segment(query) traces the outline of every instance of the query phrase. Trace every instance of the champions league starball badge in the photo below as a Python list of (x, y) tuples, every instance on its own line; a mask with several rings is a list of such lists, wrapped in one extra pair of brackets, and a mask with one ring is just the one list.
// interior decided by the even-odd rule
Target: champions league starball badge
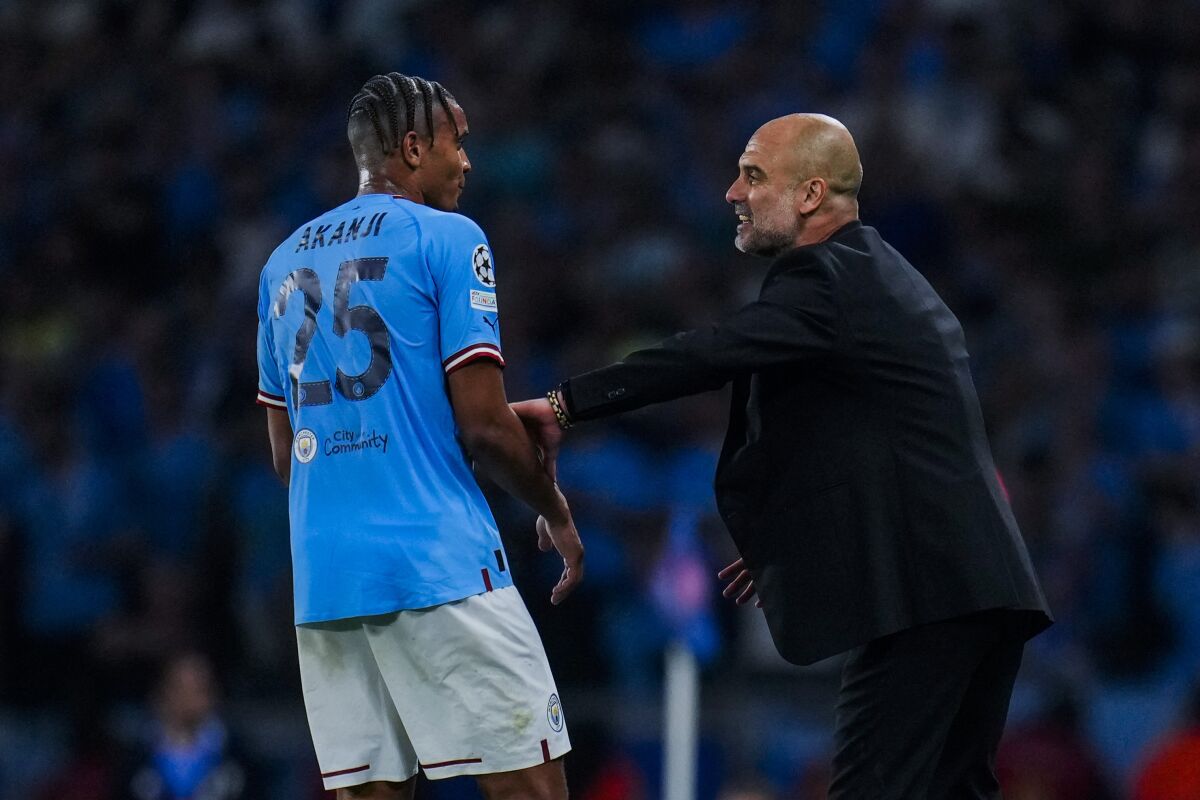
[(487, 287), (491, 288), (496, 286), (493, 266), (489, 248), (484, 244), (480, 244), (474, 249), (472, 257), (472, 265), (475, 276), (480, 283)]

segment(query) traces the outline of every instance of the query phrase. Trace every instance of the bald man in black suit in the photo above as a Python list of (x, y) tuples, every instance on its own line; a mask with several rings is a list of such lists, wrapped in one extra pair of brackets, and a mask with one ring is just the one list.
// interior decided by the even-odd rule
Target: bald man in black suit
[(857, 217), (862, 168), (852, 136), (839, 122), (823, 115), (795, 114), (771, 121), (755, 132), (739, 161), (739, 175), (726, 195), (739, 219), (735, 243), (741, 251), (772, 258), (759, 298), (719, 324), (678, 335), (615, 364), (566, 380), (543, 398), (513, 406), (541, 442), (550, 468), (566, 427), (733, 383), (732, 414), (714, 482), (718, 506), (742, 557), (722, 571), (727, 595), (744, 604), (757, 594), (777, 648), (786, 659), (802, 665), (848, 650), (839, 696), (830, 799), (999, 798), (993, 765), (1025, 641), (1052, 621), (993, 462), (958, 320), (917, 270)]

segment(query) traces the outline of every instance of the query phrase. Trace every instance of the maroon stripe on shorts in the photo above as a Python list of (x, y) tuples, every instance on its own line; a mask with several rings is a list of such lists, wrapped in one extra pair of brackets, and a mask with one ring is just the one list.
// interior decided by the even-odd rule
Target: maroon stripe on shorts
[(541, 748), (544, 760), (544, 762), (550, 762), (551, 760), (549, 748), (547, 739), (541, 739)]
[(329, 772), (320, 774), (322, 778), (326, 779), (368, 770), (370, 767), (370, 763), (362, 766)]
[(486, 567), (481, 569), (482, 576), (486, 591), (490, 592), (493, 591), (493, 586), (490, 577), (488, 569)]
[(430, 764), (421, 764), (420, 766), (426, 770), (465, 764), (478, 763), (482, 763), (482, 758), (466, 758)]

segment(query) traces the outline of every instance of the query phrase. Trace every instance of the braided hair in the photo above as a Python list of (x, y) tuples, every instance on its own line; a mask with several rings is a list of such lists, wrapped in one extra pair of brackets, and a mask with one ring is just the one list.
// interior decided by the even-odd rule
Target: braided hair
[[(355, 139), (353, 131), (357, 125), (369, 123), (384, 155), (388, 155), (398, 148), (405, 135), (411, 131), (421, 133), (416, 124), (423, 123), (423, 132), (432, 144), (435, 136), (434, 103), (439, 104), (457, 133), (457, 127), (451, 112), (451, 104), (457, 102), (441, 84), (418, 77), (391, 72), (384, 75), (376, 75), (369, 79), (351, 101), (347, 119), (351, 140)], [(422, 113), (418, 118), (418, 105)]]

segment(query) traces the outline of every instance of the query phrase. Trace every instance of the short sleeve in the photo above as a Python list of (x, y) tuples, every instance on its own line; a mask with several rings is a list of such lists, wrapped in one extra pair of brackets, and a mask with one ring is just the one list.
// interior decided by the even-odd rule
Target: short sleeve
[(500, 346), (495, 263), (485, 235), (478, 225), (459, 214), (445, 214), (429, 220), (424, 233), (427, 263), (434, 282), (439, 316), (440, 352), (446, 374), (485, 357), (505, 366)]
[(257, 404), (271, 408), (286, 409), (286, 403), (279, 365), (275, 359), (272, 330), (270, 320), (268, 287), (265, 269), (260, 284), (258, 311), (258, 332), (257, 339), (258, 383)]

